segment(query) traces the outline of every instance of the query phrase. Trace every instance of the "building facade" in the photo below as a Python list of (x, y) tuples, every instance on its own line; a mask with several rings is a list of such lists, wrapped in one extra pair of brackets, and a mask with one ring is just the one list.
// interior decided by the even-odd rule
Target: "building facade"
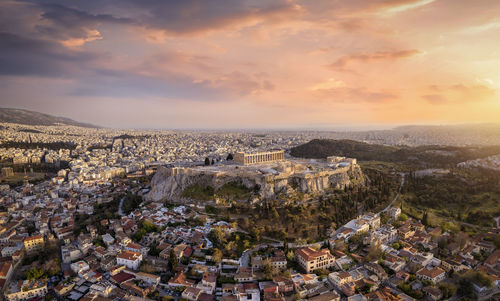
[(284, 160), (284, 150), (277, 150), (275, 151), (263, 152), (255, 153), (251, 153), (237, 152), (234, 156), (234, 160), (238, 163), (242, 165), (247, 165), (265, 163), (275, 162), (277, 161)]
[(124, 251), (118, 255), (116, 259), (117, 259), (117, 264), (119, 265), (123, 265), (130, 269), (137, 270), (139, 267), (141, 263), (142, 259), (142, 254), (137, 252), (128, 251)]
[(296, 259), (300, 265), (308, 273), (309, 273), (317, 269), (327, 269), (335, 264), (335, 260), (334, 256), (330, 252), (330, 251), (326, 249), (322, 249), (317, 251), (309, 247), (305, 247), (297, 250), (295, 254)]
[(424, 268), (420, 269), (416, 274), (418, 279), (423, 280), (428, 280), (434, 282), (432, 283), (437, 283), (445, 279), (446, 277), (446, 272), (442, 269), (438, 267), (437, 267), (430, 269)]
[(36, 235), (38, 236), (33, 236), (25, 238), (24, 241), (24, 245), (27, 252), (29, 252), (41, 249), (43, 247), (44, 243), (44, 239), (42, 235)]
[(45, 280), (41, 280), (31, 281), (26, 280), (22, 281), (20, 281), (11, 283), (8, 288), (5, 292), (5, 299), (9, 301), (14, 301), (27, 300), (32, 299), (38, 297), (42, 297), (46, 295), (48, 291), (47, 288), (47, 284)]

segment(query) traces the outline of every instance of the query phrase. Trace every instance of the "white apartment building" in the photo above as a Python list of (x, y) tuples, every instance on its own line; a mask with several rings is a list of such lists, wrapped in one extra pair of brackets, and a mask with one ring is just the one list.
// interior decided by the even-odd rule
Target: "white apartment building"
[(120, 265), (124, 265), (128, 268), (130, 269), (137, 270), (139, 267), (141, 263), (143, 258), (141, 253), (130, 251), (122, 251), (117, 257), (117, 264)]
[(11, 301), (19, 301), (32, 299), (38, 297), (43, 297), (47, 294), (48, 290), (47, 289), (47, 285), (46, 281), (42, 280), (32, 281), (25, 280), (23, 281), (22, 280), (15, 282), (11, 282), (9, 286), (5, 292), (5, 296), (6, 300)]

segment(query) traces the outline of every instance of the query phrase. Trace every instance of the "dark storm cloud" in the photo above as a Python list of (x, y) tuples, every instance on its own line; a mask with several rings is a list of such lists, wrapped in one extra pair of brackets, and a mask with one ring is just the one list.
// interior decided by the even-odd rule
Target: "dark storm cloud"
[(47, 21), (45, 24), (35, 25), (38, 32), (57, 38), (80, 37), (85, 37), (89, 28), (94, 28), (103, 23), (122, 24), (134, 24), (133, 20), (129, 18), (124, 18), (116, 17), (110, 14), (93, 14), (76, 8), (68, 7), (58, 4), (43, 4), (39, 6), (43, 12), (41, 15), (42, 20)]
[(193, 33), (213, 30), (230, 27), (236, 25), (241, 22), (266, 20), (269, 21), (279, 21), (287, 16), (296, 12), (295, 8), (291, 3), (284, 1), (256, 1), (252, 2), (246, 1), (222, 0), (211, 1), (193, 0), (159, 1), (154, 0), (138, 1), (129, 0), (132, 5), (136, 5), (138, 9), (146, 7), (150, 16), (140, 20), (147, 26), (160, 29), (179, 34), (186, 33)]
[(0, 75), (19, 75), (58, 76), (69, 75), (78, 70), (84, 64), (96, 59), (100, 56), (91, 52), (73, 51), (65, 49), (57, 43), (45, 40), (31, 38), (9, 33), (0, 33)]
[[(161, 30), (175, 35), (190, 34), (225, 28), (242, 23), (266, 21), (277, 22), (295, 10), (288, 1), (270, 1), (252, 2), (228, 0), (203, 1), (193, 0), (171, 1), (156, 1), (152, 0), (138, 1), (131, 0), (85, 1), (41, 1), (16, 1), (0, 3), (0, 76), (30, 76), (72, 79), (76, 80), (68, 88), (72, 96), (94, 96), (125, 97), (151, 95), (191, 99), (218, 100), (226, 98), (230, 95), (243, 95), (271, 90), (275, 87), (269, 80), (257, 79), (242, 72), (235, 71), (229, 74), (219, 71), (221, 78), (199, 80), (194, 75), (182, 71), (185, 66), (196, 67), (198, 60), (179, 60), (179, 68), (174, 70), (162, 70), (146, 76), (144, 71), (109, 63), (115, 50), (99, 48), (89, 51), (87, 47), (79, 47), (91, 41), (108, 37), (100, 35), (104, 27), (111, 25), (119, 25), (118, 32), (125, 32), (127, 27)], [(95, 34), (94, 38), (89, 40), (89, 34)]]
[(151, 0), (115, 0), (101, 1), (91, 0), (75, 2), (38, 0), (29, 2), (39, 6), (44, 12), (42, 16), (58, 24), (72, 28), (84, 25), (89, 22), (116, 23), (136, 25), (148, 28), (159, 29), (176, 34), (188, 34), (225, 28), (252, 20), (279, 22), (298, 12), (297, 7), (289, 1), (282, 0), (278, 1), (263, 0), (259, 1), (214, 0), (210, 1), (196, 0), (171, 0), (167, 1)]
[(72, 78), (83, 72), (94, 61), (108, 54), (88, 51), (80, 49), (72, 49), (63, 46), (62, 41), (69, 39), (84, 39), (93, 25), (97, 23), (99, 19), (110, 20), (109, 16), (94, 16), (61, 7), (57, 5), (35, 5), (24, 2), (2, 2), (0, 6), (0, 75), (60, 77)]

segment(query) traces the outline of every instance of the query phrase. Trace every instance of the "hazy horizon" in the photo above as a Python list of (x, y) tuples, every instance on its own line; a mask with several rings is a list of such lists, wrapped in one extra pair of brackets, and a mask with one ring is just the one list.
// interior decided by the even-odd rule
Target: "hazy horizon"
[[(364, 124), (342, 124), (304, 125), (300, 126), (294, 125), (283, 125), (280, 127), (249, 127), (245, 128), (231, 127), (201, 127), (197, 128), (181, 127), (121, 127), (105, 126), (98, 124), (92, 124), (92, 125), (104, 128), (127, 130), (169, 130), (173, 131), (177, 130), (182, 131), (225, 131), (229, 132), (240, 131), (257, 131), (283, 131), (287, 132), (294, 131), (342, 132), (352, 132), (375, 131), (395, 130), (401, 127), (453, 127), (496, 126), (500, 127), (500, 122), (475, 122), (473, 123), (459, 123), (437, 124), (426, 123), (418, 124), (395, 124), (391, 125), (385, 124), (372, 124), (368, 125)], [(47, 112), (39, 112), (37, 113), (47, 114), (56, 117), (68, 118), (65, 116), (45, 111)], [(24, 108), (9, 107), (8, 109), (18, 109), (31, 111), (30, 109)], [(73, 120), (82, 123), (89, 123), (85, 120)]]

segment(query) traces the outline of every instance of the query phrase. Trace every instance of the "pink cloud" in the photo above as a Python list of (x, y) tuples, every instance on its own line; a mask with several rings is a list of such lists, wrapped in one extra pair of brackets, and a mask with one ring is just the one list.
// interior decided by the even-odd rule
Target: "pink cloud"
[(373, 53), (362, 53), (347, 55), (341, 57), (333, 63), (328, 65), (329, 68), (336, 70), (345, 70), (346, 66), (352, 63), (358, 63), (356, 62), (367, 63), (377, 61), (387, 60), (392, 61), (413, 56), (421, 52), (417, 51), (419, 50), (412, 49), (410, 50), (386, 51), (382, 51)]

